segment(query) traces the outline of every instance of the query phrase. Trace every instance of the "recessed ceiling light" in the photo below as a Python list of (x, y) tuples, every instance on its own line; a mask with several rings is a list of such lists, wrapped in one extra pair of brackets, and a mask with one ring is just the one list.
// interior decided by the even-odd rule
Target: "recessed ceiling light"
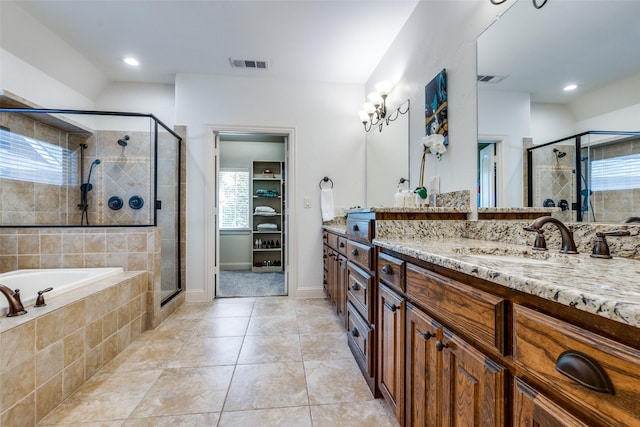
[(137, 66), (139, 65), (139, 61), (132, 57), (126, 57), (125, 59), (124, 57), (124, 62), (129, 65), (133, 66)]
[(578, 86), (575, 84), (569, 84), (562, 89), (565, 91), (570, 91), (575, 90)]

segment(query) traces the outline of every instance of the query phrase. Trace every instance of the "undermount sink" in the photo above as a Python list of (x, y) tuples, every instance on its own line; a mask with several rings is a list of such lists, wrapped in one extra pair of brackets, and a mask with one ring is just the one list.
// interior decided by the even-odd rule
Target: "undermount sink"
[(464, 248), (455, 248), (454, 252), (458, 254), (470, 256), (479, 260), (513, 264), (536, 264), (541, 265), (553, 263), (554, 264), (566, 264), (573, 265), (581, 262), (580, 258), (575, 257), (575, 255), (569, 255), (545, 251), (535, 251), (531, 249), (525, 249), (481, 248), (466, 247)]

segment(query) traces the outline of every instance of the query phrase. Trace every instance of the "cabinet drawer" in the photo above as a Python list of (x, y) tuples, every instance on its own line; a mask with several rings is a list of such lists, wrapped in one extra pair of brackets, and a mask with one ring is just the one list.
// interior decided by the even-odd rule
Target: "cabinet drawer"
[(366, 377), (373, 379), (375, 370), (375, 360), (373, 356), (374, 342), (373, 338), (374, 334), (372, 329), (358, 313), (354, 306), (348, 301), (347, 306), (348, 338), (349, 345), (358, 364)]
[(367, 270), (371, 270), (372, 266), (373, 250), (370, 246), (359, 243), (349, 240), (347, 240), (347, 250), (346, 254), (349, 260), (353, 262), (363, 268)]
[(375, 302), (373, 292), (374, 288), (373, 283), (373, 277), (367, 272), (349, 263), (348, 268), (348, 284), (347, 295), (348, 299), (365, 319), (369, 324), (374, 323), (374, 312)]
[(338, 248), (338, 240), (339, 236), (337, 234), (331, 233), (327, 233), (326, 242), (327, 245), (333, 249), (337, 250)]
[(341, 254), (346, 255), (347, 238), (346, 240), (346, 238), (342, 236), (338, 236), (337, 243), (337, 249)]
[(377, 264), (377, 272), (379, 280), (380, 280), (400, 291), (404, 291), (405, 287), (404, 285), (405, 263), (404, 261), (383, 253), (379, 253)]
[(422, 307), (449, 327), (455, 329), (460, 333), (496, 349), (501, 353), (505, 355), (506, 347), (506, 301), (501, 298), (409, 263), (406, 268), (406, 285), (407, 297)]
[(363, 240), (369, 242), (373, 239), (373, 221), (369, 219), (364, 219), (360, 218), (356, 219), (348, 218), (347, 223), (346, 232), (347, 236), (352, 236), (360, 240)]
[(550, 317), (519, 305), (514, 305), (514, 362), (526, 372), (548, 386), (549, 392), (558, 394), (601, 424), (620, 426), (640, 425), (640, 413), (637, 406), (640, 401), (640, 351), (625, 346), (565, 322)]

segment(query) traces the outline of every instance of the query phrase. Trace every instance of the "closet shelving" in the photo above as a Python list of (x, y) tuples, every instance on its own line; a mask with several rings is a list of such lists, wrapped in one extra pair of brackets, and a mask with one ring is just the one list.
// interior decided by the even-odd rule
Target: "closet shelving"
[(252, 226), (252, 240), (253, 244), (252, 255), (252, 272), (276, 272), (283, 271), (284, 259), (284, 225), (283, 214), (285, 206), (284, 193), (284, 163), (276, 161), (254, 161), (252, 165), (252, 199), (253, 203)]

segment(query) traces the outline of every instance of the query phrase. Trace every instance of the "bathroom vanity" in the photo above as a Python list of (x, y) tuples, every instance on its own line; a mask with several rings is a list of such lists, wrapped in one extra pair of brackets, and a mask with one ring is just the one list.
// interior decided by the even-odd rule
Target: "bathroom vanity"
[[(352, 310), (354, 320), (347, 323), (351, 348), (374, 392), (382, 394), (402, 425), (518, 425), (628, 426), (640, 424), (637, 403), (640, 399), (640, 274), (637, 259), (597, 259), (589, 257), (588, 242), (579, 242), (579, 255), (558, 254), (559, 242), (551, 238), (548, 252), (535, 252), (527, 245), (466, 238), (468, 230), (477, 228), (505, 234), (507, 229), (521, 229), (523, 223), (516, 221), (416, 221), (376, 220), (371, 238), (368, 258), (374, 267), (370, 270), (359, 269), (343, 277), (348, 313)], [(325, 247), (343, 238), (348, 249), (350, 220), (345, 227), (325, 227)], [(637, 246), (638, 233), (636, 227), (626, 242), (628, 246)], [(524, 239), (535, 237), (524, 232)], [(356, 294), (349, 292), (355, 284)]]

